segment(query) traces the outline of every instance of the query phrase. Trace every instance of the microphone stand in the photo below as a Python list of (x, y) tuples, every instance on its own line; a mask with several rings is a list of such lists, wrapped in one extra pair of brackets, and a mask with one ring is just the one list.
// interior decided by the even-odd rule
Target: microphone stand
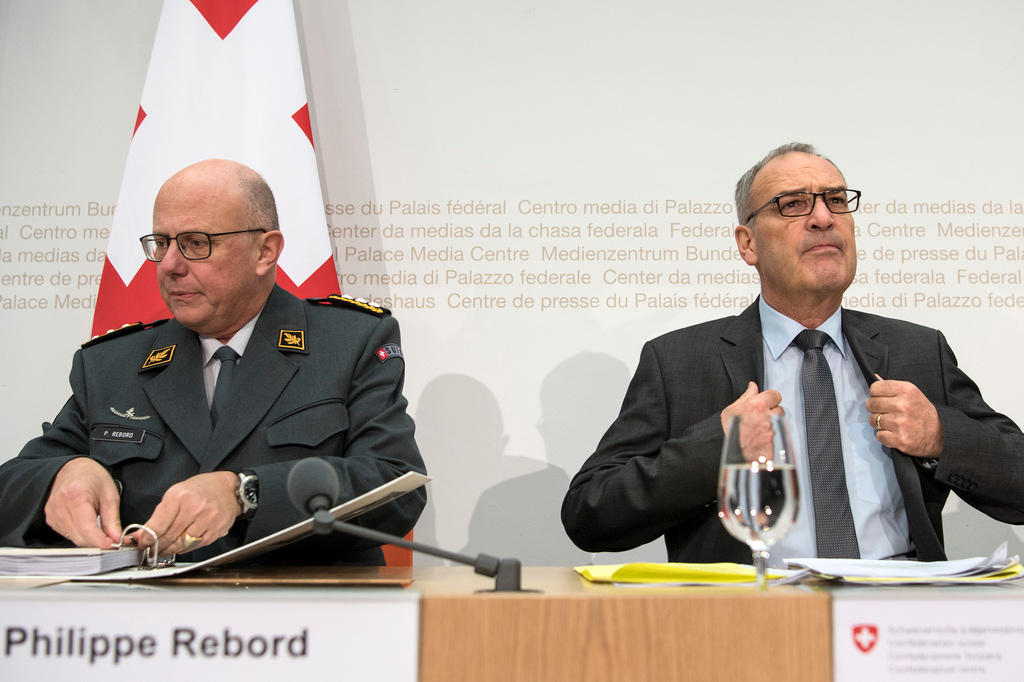
[(381, 544), (390, 544), (442, 558), (473, 567), (477, 574), (495, 578), (493, 592), (513, 592), (524, 591), (521, 587), (521, 562), (517, 559), (506, 558), (502, 559), (486, 554), (480, 554), (475, 558), (470, 556), (452, 552), (363, 527), (350, 523), (336, 520), (327, 509), (319, 509), (312, 515), (314, 533), (325, 535), (335, 531), (355, 536)]

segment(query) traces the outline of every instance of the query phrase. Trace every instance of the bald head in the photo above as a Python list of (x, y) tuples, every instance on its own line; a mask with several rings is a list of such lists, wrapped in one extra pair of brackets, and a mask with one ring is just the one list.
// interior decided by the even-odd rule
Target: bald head
[(188, 243), (208, 241), (210, 248), (207, 257), (186, 258), (181, 249), (181, 241), (168, 247), (157, 265), (157, 279), (161, 294), (176, 319), (185, 326), (202, 335), (213, 337), (225, 342), (260, 311), (274, 286), (277, 260), (283, 247), (283, 237), (278, 229), (276, 208), (272, 192), (260, 175), (245, 165), (230, 160), (212, 159), (193, 164), (178, 172), (163, 184), (154, 202), (153, 233), (173, 240), (186, 233), (203, 233), (190, 236)]
[(209, 159), (187, 166), (167, 180), (158, 192), (154, 206), (154, 216), (160, 208), (162, 199), (186, 192), (197, 198), (202, 197), (211, 202), (236, 201), (246, 215), (245, 225), (254, 229), (279, 230), (279, 223), (274, 195), (263, 177), (246, 165), (228, 159)]

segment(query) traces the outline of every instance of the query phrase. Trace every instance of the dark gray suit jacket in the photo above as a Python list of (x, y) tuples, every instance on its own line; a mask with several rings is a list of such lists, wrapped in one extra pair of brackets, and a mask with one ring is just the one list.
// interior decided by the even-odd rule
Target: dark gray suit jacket
[[(670, 332), (645, 344), (619, 415), (571, 483), (561, 509), (564, 528), (576, 544), (587, 551), (622, 551), (665, 536), (669, 561), (694, 562), (722, 561), (751, 562), (750, 549), (727, 534), (717, 516), (716, 495), (718, 466), (723, 439), (720, 411), (738, 398), (753, 380), (763, 389), (764, 365), (759, 312), (756, 302), (738, 316), (725, 318)], [(997, 519), (1011, 523), (1024, 523), (1024, 435), (1009, 418), (990, 409), (974, 384), (957, 366), (955, 358), (941, 332), (906, 322), (843, 309), (842, 330), (869, 385), (875, 377), (913, 382), (936, 407), (944, 430), (944, 449), (933, 471), (928, 471), (919, 460), (888, 449), (905, 502), (911, 537), (922, 560), (944, 560), (941, 511), (951, 489), (971, 505)]]
[[(227, 409), (212, 429), (201, 368), (202, 355), (198, 336), (175, 320), (87, 345), (75, 354), (70, 378), (73, 394), (56, 419), (15, 458), (0, 466), (0, 545), (51, 544), (61, 539), (44, 524), (43, 509), (52, 480), (64, 462), (86, 454), (101, 463), (123, 484), (121, 523), (144, 523), (170, 485), (205, 471), (251, 469), (259, 475), (260, 503), (251, 521), (237, 521), (225, 538), (182, 558), (197, 561), (262, 537), (303, 519), (287, 498), (286, 481), (292, 465), (301, 458), (320, 456), (336, 467), (345, 501), (411, 470), (425, 472), (402, 391), (405, 365), (400, 353), (382, 360), (375, 351), (400, 342), (397, 322), (388, 314), (376, 314), (354, 307), (305, 302), (275, 286), (259, 318), (236, 373)], [(342, 535), (307, 539), (261, 559), (268, 563), (383, 563), (381, 549)], [(357, 518), (355, 522), (402, 536), (412, 528), (426, 501), (422, 488)], [(104, 440), (104, 429), (138, 432), (139, 437), (130, 441)]]

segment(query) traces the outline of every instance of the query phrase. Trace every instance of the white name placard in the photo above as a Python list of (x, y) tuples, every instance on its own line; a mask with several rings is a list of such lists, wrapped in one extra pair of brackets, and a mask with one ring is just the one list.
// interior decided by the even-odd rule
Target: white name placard
[(401, 590), (340, 590), (259, 588), (224, 590), (190, 589), (114, 589), (105, 586), (88, 589), (0, 591), (0, 678), (6, 681), (53, 679), (73, 679), (79, 682), (119, 679), (211, 679), (266, 680), (329, 679), (338, 681), (376, 679), (416, 681), (418, 666), (419, 594)]
[(835, 682), (861, 682), (865, 680), (883, 680), (944, 682), (987, 681), (1018, 681), (1024, 678), (1024, 590), (1015, 584), (996, 588), (976, 587), (905, 590), (889, 593), (884, 590), (836, 590), (833, 594), (833, 629)]

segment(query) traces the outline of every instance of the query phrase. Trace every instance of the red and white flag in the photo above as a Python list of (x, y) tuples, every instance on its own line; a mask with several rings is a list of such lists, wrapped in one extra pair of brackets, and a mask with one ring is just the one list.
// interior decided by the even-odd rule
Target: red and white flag
[(111, 231), (93, 321), (93, 335), (130, 323), (170, 316), (157, 290), (155, 264), (145, 259), (138, 238), (152, 231), (152, 208), (159, 186), (179, 169), (206, 158), (225, 158), (244, 163), (261, 174), (274, 192), (286, 244), (277, 269), (277, 283), (299, 296), (325, 296), (339, 291), (315, 156), (292, 0), (165, 0), (160, 18)]

